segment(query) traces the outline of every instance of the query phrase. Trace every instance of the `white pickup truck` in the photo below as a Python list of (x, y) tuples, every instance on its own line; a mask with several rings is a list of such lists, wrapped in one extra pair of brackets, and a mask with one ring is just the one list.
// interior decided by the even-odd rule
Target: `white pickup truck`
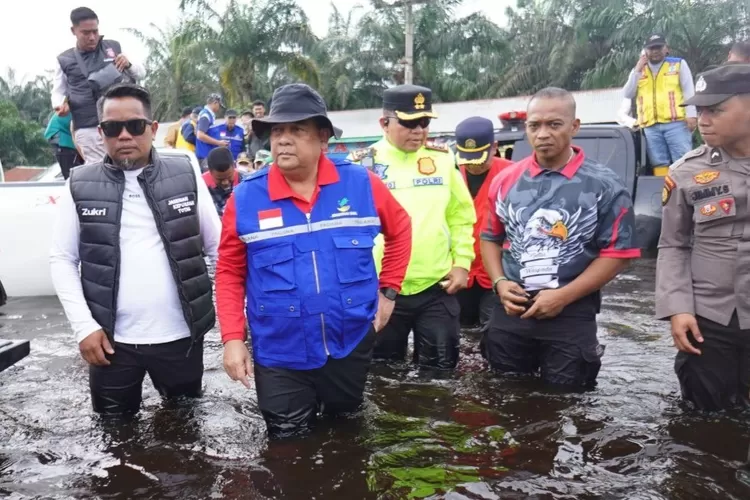
[[(55, 165), (35, 182), (24, 182), (0, 183), (0, 280), (9, 297), (54, 295), (49, 269), (48, 258), (56, 216), (57, 202), (65, 186), (59, 166)], [(196, 170), (200, 172), (197, 160), (193, 154), (184, 150), (166, 149), (158, 149), (160, 155), (188, 157)]]

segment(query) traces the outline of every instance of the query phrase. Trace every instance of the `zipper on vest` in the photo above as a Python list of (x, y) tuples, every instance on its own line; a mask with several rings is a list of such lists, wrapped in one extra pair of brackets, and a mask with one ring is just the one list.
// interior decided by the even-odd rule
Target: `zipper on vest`
[(123, 182), (118, 184), (118, 208), (116, 218), (116, 225), (118, 232), (115, 242), (115, 278), (112, 302), (112, 323), (111, 340), (114, 345), (115, 332), (117, 313), (117, 302), (119, 291), (120, 271), (121, 249), (119, 235), (121, 228), (121, 222), (123, 206), (122, 197), (123, 199), (125, 185), (124, 174), (120, 172)]
[[(317, 293), (320, 294), (320, 283), (317, 264), (316, 255), (316, 251), (311, 252), (312, 255), (313, 267)], [(325, 325), (324, 314), (320, 312), (320, 317), (323, 343), (326, 354), (330, 357), (330, 353), (327, 344), (325, 329)], [(311, 213), (305, 213), (308, 225), (308, 232), (312, 232), (311, 219)]]

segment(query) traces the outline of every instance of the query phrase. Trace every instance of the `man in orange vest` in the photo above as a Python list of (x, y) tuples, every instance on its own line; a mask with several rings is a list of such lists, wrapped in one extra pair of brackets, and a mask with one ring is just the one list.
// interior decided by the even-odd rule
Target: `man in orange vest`
[(471, 266), (468, 281), (468, 288), (458, 293), (458, 297), (461, 308), (461, 322), (463, 326), (479, 326), (482, 333), (487, 330), (492, 309), (498, 302), (492, 290), (492, 283), (483, 266), (480, 251), (480, 234), (486, 223), (488, 206), (489, 187), (496, 175), (513, 162), (496, 157), (497, 144), (494, 138), (493, 122), (483, 117), (471, 117), (461, 122), (456, 129), (456, 162), (466, 182), (474, 202), (477, 220), (474, 226), (474, 242), (475, 258)]
[(695, 89), (692, 75), (686, 61), (677, 57), (668, 57), (669, 51), (665, 37), (660, 34), (653, 34), (646, 40), (642, 55), (636, 66), (631, 72), (624, 89), (624, 98), (636, 99), (638, 124), (644, 132), (647, 143), (647, 150), (655, 175), (666, 175), (667, 167), (692, 150), (692, 133), (697, 126), (697, 113), (694, 106), (682, 107), (683, 103), (694, 95)]

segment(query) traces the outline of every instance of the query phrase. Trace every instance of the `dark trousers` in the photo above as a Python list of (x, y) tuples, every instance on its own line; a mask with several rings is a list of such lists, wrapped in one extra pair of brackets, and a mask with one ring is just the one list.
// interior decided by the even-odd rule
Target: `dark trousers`
[(380, 360), (399, 361), (405, 360), (407, 351), (409, 333), (414, 330), (414, 362), (420, 367), (451, 371), (457, 364), (459, 353), (459, 337), (460, 325), (459, 321), (460, 307), (456, 295), (448, 295), (438, 284), (428, 289), (415, 295), (403, 296), (399, 295), (396, 300), (394, 311), (387, 326), (379, 333), (374, 350), (374, 359)]
[(604, 349), (598, 342), (595, 312), (588, 303), (570, 304), (558, 318), (546, 320), (527, 319), (523, 320), (518, 317), (507, 316), (503, 307), (494, 308), (490, 329), (486, 335), (483, 354), (493, 369), (502, 373), (533, 375), (539, 373), (544, 382), (555, 385), (582, 388), (595, 387)]
[(202, 390), (203, 362), (203, 342), (199, 341), (190, 348), (191, 339), (187, 338), (163, 344), (138, 345), (115, 342), (114, 347), (115, 354), (106, 356), (111, 364), (107, 366), (89, 366), (89, 381), (93, 407), (94, 411), (105, 414), (126, 414), (138, 412), (142, 397), (142, 382), (147, 372), (158, 392), (165, 398), (172, 398), (181, 396), (200, 397)]
[(65, 147), (56, 147), (55, 155), (56, 159), (60, 166), (61, 172), (65, 180), (69, 179), (71, 169), (76, 166), (82, 165), (83, 161), (78, 154), (77, 150)]
[(748, 405), (750, 396), (750, 330), (740, 330), (736, 313), (727, 327), (701, 317), (697, 317), (698, 326), (704, 340), (700, 345), (691, 338), (691, 342), (701, 351), (702, 355), (695, 355), (682, 352), (677, 353), (675, 361), (675, 369), (681, 388), (683, 398), (702, 410), (719, 410)]
[(266, 422), (269, 438), (278, 439), (297, 435), (307, 432), (313, 428), (319, 411), (331, 415), (354, 412), (359, 409), (363, 401), (363, 393), (372, 358), (372, 352), (376, 332), (372, 329), (349, 355), (340, 359), (329, 358), (323, 367), (311, 370), (295, 370), (283, 368), (267, 367), (255, 363), (254, 372), (259, 408)]
[(464, 327), (472, 327), (479, 326), (480, 332), (485, 332), (489, 329), (489, 325), (493, 309), (499, 304), (499, 300), (492, 290), (484, 288), (476, 281), (472, 287), (459, 292), (457, 296), (460, 306), (460, 324)]

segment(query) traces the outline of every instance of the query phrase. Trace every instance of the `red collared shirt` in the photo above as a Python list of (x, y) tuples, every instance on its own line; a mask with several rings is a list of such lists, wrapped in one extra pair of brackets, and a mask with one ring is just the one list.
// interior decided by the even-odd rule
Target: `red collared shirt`
[[(224, 344), (231, 340), (245, 340), (245, 305), (247, 266), (247, 246), (239, 239), (236, 228), (236, 216), (235, 197), (231, 196), (225, 208), (216, 277), (217, 312)], [(400, 291), (410, 258), (412, 241), (410, 216), (396, 200), (382, 181), (374, 173), (368, 172), (374, 200), (385, 240), (385, 249), (379, 281), (381, 289), (387, 287)], [(292, 190), (277, 165), (273, 164), (268, 173), (268, 186), (269, 196), (272, 201), (290, 199), (303, 213), (309, 213), (316, 202), (320, 192), (320, 187), (339, 182), (338, 168), (322, 153), (318, 165), (317, 185), (309, 201)]]

